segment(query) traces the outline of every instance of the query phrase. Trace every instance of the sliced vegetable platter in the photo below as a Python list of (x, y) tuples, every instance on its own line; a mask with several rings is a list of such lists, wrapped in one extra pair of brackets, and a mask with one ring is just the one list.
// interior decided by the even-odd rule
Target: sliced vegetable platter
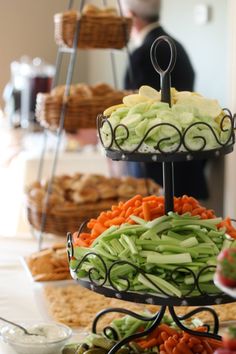
[(100, 137), (104, 147), (127, 152), (156, 153), (170, 153), (174, 152), (212, 150), (225, 146), (233, 142), (233, 119), (229, 113), (224, 112), (216, 100), (206, 98), (197, 93), (185, 91), (179, 92), (172, 87), (171, 92), (172, 103), (171, 108), (167, 103), (161, 102), (161, 92), (157, 91), (149, 86), (141, 86), (138, 93), (132, 94), (124, 97), (121, 104), (108, 108), (104, 113), (105, 118), (101, 121), (100, 133)]
[(181, 215), (175, 212), (171, 212), (167, 215), (163, 215), (148, 221), (136, 215), (130, 215), (129, 219), (132, 220), (132, 224), (126, 222), (120, 225), (112, 225), (99, 234), (87, 247), (76, 245), (76, 241), (80, 240), (76, 234), (73, 241), (73, 256), (70, 261), (71, 274), (74, 279), (89, 280), (88, 285), (103, 285), (121, 294), (132, 293), (143, 294), (147, 297), (152, 294), (165, 298), (174, 297), (181, 300), (189, 297), (194, 298), (203, 295), (216, 295), (220, 292), (213, 282), (218, 253), (223, 249), (236, 246), (236, 241), (227, 234), (221, 218), (202, 219), (199, 215), (192, 215), (188, 212)]

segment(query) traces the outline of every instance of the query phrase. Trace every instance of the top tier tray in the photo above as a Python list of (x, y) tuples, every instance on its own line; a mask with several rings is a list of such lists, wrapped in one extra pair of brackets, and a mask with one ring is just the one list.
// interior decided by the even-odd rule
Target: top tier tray
[[(168, 120), (151, 126), (144, 134), (144, 136), (135, 136), (135, 144), (133, 138), (129, 143), (130, 134), (130, 130), (122, 121), (118, 124), (111, 123), (108, 117), (101, 115), (97, 117), (97, 127), (100, 140), (108, 157), (114, 160), (152, 162), (167, 162), (188, 161), (196, 159), (207, 159), (216, 157), (232, 152), (235, 141), (234, 130), (234, 122), (235, 118), (228, 109), (224, 109), (219, 117), (217, 130), (213, 125), (214, 121), (203, 119), (198, 121), (194, 121), (181, 130), (175, 125), (170, 123)], [(176, 47), (173, 41), (167, 36), (163, 36), (156, 39), (151, 48), (150, 55), (153, 66), (161, 78), (161, 102), (166, 103), (171, 107), (171, 80), (170, 75), (175, 65), (176, 59)], [(166, 42), (170, 50), (170, 60), (166, 69), (162, 69), (158, 62), (157, 49), (162, 42)], [(152, 140), (151, 147), (147, 141), (151, 136)], [(208, 143), (210, 138), (211, 144)]]
[[(129, 136), (129, 130), (125, 125), (120, 124), (113, 128), (106, 116), (99, 115), (97, 119), (97, 124), (99, 136), (107, 157), (111, 158), (113, 160), (148, 162), (166, 162), (189, 161), (199, 159), (204, 159), (215, 158), (232, 152), (234, 147), (235, 140), (234, 131), (234, 121), (235, 117), (233, 117), (229, 110), (225, 110), (225, 115), (221, 121), (221, 128), (222, 132), (226, 131), (223, 127), (224, 120), (228, 119), (229, 125), (227, 129), (228, 138), (223, 142), (218, 139), (213, 129), (209, 124), (200, 122), (191, 124), (182, 134), (177, 127), (167, 123), (162, 123), (155, 125), (152, 127), (132, 150), (125, 150), (118, 142), (117, 135), (118, 129), (123, 129), (126, 135), (127, 140)], [(176, 131), (179, 136), (178, 141), (170, 153), (161, 148), (161, 144), (164, 140), (167, 141), (171, 139), (171, 137), (166, 137), (158, 141), (152, 151), (142, 152), (140, 150), (144, 144), (146, 137), (155, 129), (162, 126), (167, 127)], [(204, 149), (207, 143), (206, 138), (200, 134), (192, 138), (201, 141), (200, 148), (194, 150), (189, 147), (186, 140), (187, 135), (193, 128), (204, 125), (211, 133), (215, 140), (218, 147), (214, 149), (208, 150)], [(109, 130), (108, 139), (105, 143), (102, 131), (104, 124), (106, 124)]]

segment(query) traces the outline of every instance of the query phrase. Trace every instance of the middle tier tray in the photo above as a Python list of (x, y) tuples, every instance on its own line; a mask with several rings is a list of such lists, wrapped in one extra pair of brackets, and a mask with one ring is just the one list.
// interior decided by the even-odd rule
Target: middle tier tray
[[(196, 274), (186, 266), (182, 265), (177, 266), (172, 272), (170, 280), (178, 287), (178, 281), (174, 280), (176, 273), (181, 270), (193, 277), (193, 284), (183, 296), (174, 296), (170, 295), (164, 290), (153, 282), (149, 274), (128, 261), (118, 261), (112, 262), (110, 266), (107, 267), (102, 257), (94, 252), (89, 252), (81, 260), (76, 262), (75, 267), (70, 266), (71, 277), (84, 287), (108, 297), (116, 298), (122, 300), (139, 303), (166, 306), (198, 306), (217, 305), (226, 303), (235, 302), (235, 299), (228, 295), (214, 288), (211, 293), (205, 291), (199, 281), (200, 277), (204, 276), (207, 271), (214, 271), (216, 267), (210, 265), (203, 268)], [(112, 271), (114, 271), (116, 267), (123, 267), (121, 266), (134, 268), (144, 279), (153, 285), (154, 291), (146, 292), (130, 290), (130, 283), (128, 278), (124, 276), (119, 277), (125, 285), (125, 289), (120, 290), (112, 279)], [(89, 257), (91, 257), (99, 259), (100, 267), (100, 271), (103, 267), (103, 277), (97, 278), (97, 268), (94, 266), (89, 269), (87, 278), (79, 278), (77, 274), (81, 269), (80, 268)], [(68, 238), (67, 242), (68, 246), (68, 255), (69, 261), (74, 260), (74, 251), (72, 235), (68, 233)], [(212, 278), (212, 286), (214, 284)]]

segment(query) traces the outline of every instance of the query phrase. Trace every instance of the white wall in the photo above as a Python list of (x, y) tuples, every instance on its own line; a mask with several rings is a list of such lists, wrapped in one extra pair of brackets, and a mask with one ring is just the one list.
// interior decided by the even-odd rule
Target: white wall
[[(196, 74), (195, 90), (207, 97), (217, 99), (223, 107), (230, 107), (229, 73), (228, 68), (230, 54), (228, 18), (228, 10), (229, 0), (180, 0), (176, 1), (170, 0), (162, 0), (162, 22), (164, 27), (167, 31), (184, 45), (192, 61)], [(211, 161), (207, 165), (208, 186), (210, 195), (209, 200), (205, 203), (209, 208), (213, 208), (219, 216), (225, 214), (227, 208), (224, 204), (225, 183), (223, 179), (228, 178), (225, 174), (225, 158), (222, 157)], [(209, 7), (210, 13), (209, 21), (202, 25), (195, 24), (194, 13), (195, 6), (200, 3), (205, 4)]]
[[(218, 99), (223, 106), (227, 106), (229, 102), (228, 98), (227, 69), (228, 41), (227, 43), (227, 8), (228, 0), (180, 0), (176, 1), (172, 0), (162, 0), (162, 5), (161, 22), (163, 26), (167, 31), (184, 45), (191, 59), (196, 72), (196, 82), (195, 89), (206, 96)], [(88, 66), (89, 68), (88, 79), (90, 83), (102, 80), (113, 84), (110, 59), (108, 51), (91, 51), (88, 56)], [(211, 12), (210, 21), (204, 25), (198, 25), (194, 23), (194, 6), (199, 3), (206, 3), (210, 8)], [(125, 51), (116, 55), (117, 70), (119, 86), (122, 86), (124, 68), (127, 57)], [(102, 2), (97, 0), (97, 4)], [(107, 2), (112, 4), (112, 1)]]
[[(180, 0), (176, 1), (170, 0), (162, 0), (162, 22), (166, 30), (173, 36), (181, 42), (188, 51), (196, 72), (196, 82), (195, 89), (207, 97), (217, 98), (223, 106), (227, 106), (228, 102), (227, 67), (228, 45), (227, 38), (228, 33), (227, 20), (227, 10), (228, 0)], [(210, 9), (210, 19), (205, 25), (199, 25), (194, 22), (194, 8), (198, 3), (207, 4)]]
[[(229, 107), (229, 73), (227, 67), (229, 59), (229, 46), (228, 35), (229, 29), (227, 25), (228, 17), (228, 0), (166, 0), (162, 0), (161, 22), (166, 31), (182, 43), (187, 51), (193, 64), (196, 74), (195, 90), (208, 97), (218, 99), (222, 106)], [(211, 198), (205, 203), (209, 208), (214, 208), (217, 214), (221, 215), (223, 211), (224, 179), (224, 158), (220, 158), (208, 164), (207, 172), (209, 189)], [(103, 51), (89, 53), (88, 58), (88, 64), (89, 68), (88, 79), (91, 83), (95, 81), (103, 80), (112, 84), (111, 67), (110, 59), (108, 53)], [(210, 21), (203, 25), (197, 25), (194, 21), (194, 7), (200, 3), (207, 4), (210, 9)], [(119, 87), (122, 87), (124, 68), (127, 57), (124, 52), (117, 55), (116, 56)]]
[[(5, 85), (8, 81), (10, 77), (10, 62), (18, 59), (23, 55), (28, 55), (32, 57), (42, 57), (49, 62), (54, 64), (56, 57), (57, 48), (54, 41), (54, 29), (53, 16), (55, 13), (63, 11), (66, 7), (68, 2), (67, 0), (42, 0), (38, 1), (32, 0), (0, 0), (0, 11), (1, 15), (0, 26), (0, 66), (1, 70), (0, 81), (0, 96), (2, 96), (2, 92)], [(86, 60), (86, 54), (79, 52), (80, 66), (77, 61), (75, 74), (75, 78), (80, 81), (87, 80), (86, 73), (84, 69), (84, 64)]]

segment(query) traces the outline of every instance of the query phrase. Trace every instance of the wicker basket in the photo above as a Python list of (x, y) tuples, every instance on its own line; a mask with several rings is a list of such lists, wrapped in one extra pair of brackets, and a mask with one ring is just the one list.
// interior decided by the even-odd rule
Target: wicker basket
[(119, 178), (93, 174), (83, 174), (77, 173), (72, 176), (66, 175), (55, 176), (52, 182), (50, 196), (47, 198), (48, 181), (41, 183), (37, 181), (28, 186), (25, 196), (29, 223), (37, 230), (41, 230), (42, 226), (42, 217), (45, 210), (45, 201), (47, 200), (46, 219), (46, 223), (43, 231), (49, 233), (65, 236), (68, 231), (75, 232), (81, 223), (92, 218), (96, 218), (101, 212), (106, 210), (111, 209), (112, 205), (116, 205), (121, 201), (126, 201), (134, 195), (139, 194), (144, 196), (150, 194), (160, 194), (160, 186), (150, 179), (139, 179), (127, 176)]
[[(64, 124), (64, 130), (70, 133), (75, 133), (79, 129), (86, 128), (84, 129), (96, 128), (96, 116), (101, 113), (108, 107), (121, 103), (123, 98), (128, 93), (125, 91), (115, 91), (107, 96), (94, 96), (90, 98), (85, 98), (69, 97), (66, 106), (66, 110)], [(56, 130), (59, 126), (61, 111), (63, 102), (61, 97), (41, 93), (37, 95), (36, 112), (36, 116), (41, 125), (52, 130)]]
[[(74, 207), (70, 209), (61, 208), (53, 208), (47, 211), (45, 226), (43, 232), (61, 236), (66, 236), (67, 232), (73, 232), (77, 231), (81, 223), (85, 221), (98, 216), (102, 211), (107, 210), (115, 203), (115, 204), (119, 201), (116, 199), (103, 200), (96, 203), (92, 203), (82, 204), (80, 206)], [(37, 230), (41, 230), (42, 220), (42, 211), (41, 207), (33, 203), (28, 198), (27, 205), (27, 217), (30, 224)]]
[(108, 48), (121, 49), (126, 45), (129, 39), (132, 24), (132, 20), (129, 18), (117, 16), (92, 16), (80, 15), (76, 10), (71, 10), (66, 12), (54, 15), (55, 31), (55, 40), (58, 45), (72, 47), (77, 21), (80, 21), (78, 45), (78, 48), (88, 49), (91, 48)]

